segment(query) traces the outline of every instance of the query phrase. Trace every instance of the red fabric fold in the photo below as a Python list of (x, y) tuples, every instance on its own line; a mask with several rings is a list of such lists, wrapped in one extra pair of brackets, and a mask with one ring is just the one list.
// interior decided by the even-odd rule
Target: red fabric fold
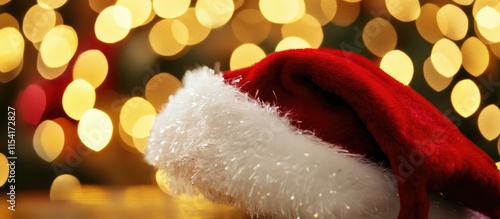
[(223, 73), (226, 82), (234, 85), (255, 98), (279, 107), (284, 114), (294, 121), (294, 125), (301, 129), (310, 131), (325, 141), (339, 145), (352, 152), (365, 155), (375, 161), (387, 161), (397, 177), (401, 208), (399, 218), (427, 218), (429, 192), (440, 192), (472, 209), (479, 211), (494, 218), (500, 218), (500, 173), (492, 159), (463, 135), (446, 117), (422, 96), (392, 78), (364, 57), (350, 52), (330, 49), (306, 49), (275, 52), (251, 67)]

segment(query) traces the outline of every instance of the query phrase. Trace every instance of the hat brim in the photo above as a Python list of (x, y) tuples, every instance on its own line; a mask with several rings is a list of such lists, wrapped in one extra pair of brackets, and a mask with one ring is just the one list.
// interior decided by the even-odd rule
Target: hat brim
[[(246, 211), (251, 215), (289, 218), (396, 218), (399, 211), (399, 199), (397, 195), (397, 183), (394, 176), (389, 170), (374, 163), (359, 155), (349, 153), (337, 146), (324, 142), (311, 133), (296, 129), (286, 117), (281, 116), (278, 108), (251, 98), (234, 87), (225, 83), (223, 77), (207, 67), (202, 67), (186, 73), (183, 88), (170, 98), (169, 102), (157, 116), (146, 150), (146, 161), (168, 174), (171, 193), (201, 194), (209, 200), (220, 203), (233, 205)], [(441, 197), (434, 196), (430, 206), (429, 217), (438, 216), (442, 218), (470, 218), (473, 212), (445, 200)]]

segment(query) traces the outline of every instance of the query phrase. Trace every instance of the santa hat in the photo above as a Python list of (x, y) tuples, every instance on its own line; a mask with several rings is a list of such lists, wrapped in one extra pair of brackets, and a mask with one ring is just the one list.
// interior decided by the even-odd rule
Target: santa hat
[(167, 173), (172, 193), (202, 194), (211, 201), (233, 205), (245, 210), (251, 215), (278, 218), (397, 218), (473, 218), (484, 217), (469, 208), (493, 217), (500, 217), (500, 175), (493, 160), (462, 135), (448, 119), (416, 92), (396, 81), (365, 58), (350, 52), (327, 49), (307, 49), (276, 52), (250, 67), (220, 74), (206, 67), (188, 71), (183, 79), (184, 87), (173, 96), (158, 115), (151, 134), (146, 152), (146, 161)]

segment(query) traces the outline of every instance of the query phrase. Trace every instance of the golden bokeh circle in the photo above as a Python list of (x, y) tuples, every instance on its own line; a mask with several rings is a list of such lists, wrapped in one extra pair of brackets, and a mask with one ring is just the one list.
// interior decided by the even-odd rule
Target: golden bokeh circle
[(159, 17), (166, 18), (175, 18), (180, 16), (184, 14), (188, 9), (190, 5), (191, 1), (192, 0), (153, 0), (152, 5), (153, 3), (153, 8), (156, 13)]
[(411, 81), (413, 77), (414, 71), (414, 67), (412, 61), (408, 55), (402, 51), (398, 50), (394, 50), (385, 54), (382, 58), (380, 64), (380, 68), (388, 74), (403, 84), (408, 85)]
[(169, 97), (175, 93), (179, 89), (182, 87), (181, 81), (174, 76), (168, 73), (159, 73), (152, 77), (147, 83), (145, 89), (145, 98), (154, 106), (157, 111), (160, 111), (168, 101)]
[(499, 108), (495, 105), (494, 104), (490, 104), (483, 109), (479, 115), (478, 120), (478, 124), (479, 130), (483, 136), (485, 138), (490, 141), (491, 141), (496, 138), (497, 138), (500, 133), (500, 112)]
[(10, 169), (9, 162), (5, 155), (1, 153), (0, 154), (0, 187), (2, 187), (7, 181), (9, 175)]
[(8, 13), (4, 13), (0, 14), (0, 29), (2, 29), (8, 27), (12, 27), (18, 30), (20, 30), (20, 28), (19, 23), (15, 17)]
[(489, 64), (489, 60), (490, 60), (488, 48), (476, 37), (470, 37), (463, 43), (461, 49), (461, 53), (463, 58), (463, 62), (462, 64), (465, 69), (473, 76), (477, 77), (484, 73)]
[(57, 123), (51, 120), (45, 120), (37, 126), (34, 135), (33, 140), (33, 144), (35, 151), (39, 157), (43, 159), (48, 162), (52, 162), (61, 152), (64, 146), (65, 142), (65, 137), (64, 132), (61, 126)]
[(42, 59), (41, 55), (42, 54), (38, 53), (37, 60), (37, 69), (40, 75), (44, 78), (48, 80), (52, 80), (58, 77), (64, 73), (64, 71), (66, 71), (68, 64), (67, 62), (65, 65), (56, 68), (52, 68), (46, 65)]
[(426, 81), (429, 86), (436, 91), (439, 92), (445, 89), (451, 84), (453, 77), (448, 78), (444, 76), (437, 72), (432, 63), (430, 58), (428, 58), (424, 61), (423, 68), (423, 74)]
[(251, 66), (252, 65), (257, 62), (264, 58), (266, 55), (264, 51), (257, 45), (253, 44), (243, 44), (236, 48), (232, 53), (230, 59), (230, 69), (233, 70)]
[(363, 29), (362, 38), (365, 45), (372, 53), (379, 57), (383, 57), (386, 53), (395, 49), (397, 42), (397, 34), (395, 29), (390, 22), (380, 17), (376, 17), (378, 18), (374, 18), (367, 23)]
[(259, 0), (259, 8), (265, 18), (269, 21), (273, 23), (281, 24), (290, 23), (295, 21), (301, 18), (305, 13), (306, 8), (305, 5), (304, 0)]
[(313, 1), (305, 1), (306, 12), (305, 13), (312, 15), (322, 26), (327, 24), (332, 20), (335, 15), (337, 11), (337, 1), (335, 0), (317, 0)]
[(150, 16), (152, 9), (152, 5), (151, 0), (119, 0), (115, 3), (128, 9), (130, 13), (132, 22), (131, 24), (131, 28), (134, 28), (142, 25), (145, 24)]
[(94, 88), (90, 83), (85, 80), (81, 79), (76, 79), (69, 84), (66, 88), (63, 94), (62, 101), (62, 105), (64, 110), (68, 116), (76, 120), (80, 120), (83, 114), (85, 113), (94, 106), (96, 98), (96, 94)]
[(434, 44), (431, 53), (431, 60), (434, 67), (441, 75), (448, 78), (452, 77), (457, 73), (460, 68), (462, 64), (462, 58), (461, 51), (455, 43), (448, 39), (443, 38)]
[(88, 110), (82, 115), (77, 128), (77, 132), (80, 139), (84, 145), (96, 152), (100, 151), (109, 144), (110, 141), (113, 134), (113, 125), (112, 121), (108, 115), (104, 112), (100, 110), (92, 108)]
[(25, 44), (24, 39), (22, 35), (19, 30), (12, 27), (7, 27), (0, 29), (0, 48), (2, 48), (0, 51), (0, 74), (9, 72), (17, 68), (22, 62), (24, 58), (24, 54)]
[(66, 65), (73, 57), (77, 49), (78, 45), (78, 38), (75, 30), (71, 26), (63, 25), (58, 25), (49, 31), (45, 36), (41, 44), (40, 49), (40, 54), (43, 61), (47, 66), (53, 68), (57, 68)]
[(204, 26), (200, 24), (196, 17), (195, 10), (195, 9), (191, 7), (181, 16), (177, 19), (184, 24), (189, 34), (186, 44), (189, 45), (194, 45), (199, 43), (206, 39), (206, 38), (209, 34), (211, 31), (211, 29)]
[(100, 12), (95, 22), (94, 29), (96, 37), (101, 41), (109, 44), (118, 42), (126, 37), (130, 31), (132, 27), (132, 14), (128, 8), (120, 5), (114, 5), (104, 9), (104, 10)]
[(59, 8), (64, 5), (67, 1), (68, 0), (37, 0), (38, 5), (39, 5), (44, 8), (51, 9), (55, 9)]
[[(157, 54), (164, 56), (173, 56), (177, 54), (183, 50), (186, 45), (179, 42), (174, 35), (173, 26), (175, 19), (164, 19), (157, 22), (151, 29), (149, 35), (149, 41), (152, 48)], [(182, 35), (189, 35), (187, 27), (179, 25), (183, 23), (179, 21), (181, 23), (176, 27), (183, 32)], [(181, 35), (181, 33), (177, 33), (177, 36)]]
[(277, 45), (275, 51), (282, 51), (291, 49), (295, 49), (312, 48), (307, 41), (299, 37), (291, 36), (292, 37), (287, 37), (281, 40)]
[(323, 40), (323, 31), (320, 23), (312, 16), (308, 14), (304, 14), (300, 19), (294, 22), (285, 24), (281, 27), (282, 38), (293, 37), (291, 36), (298, 37), (304, 40), (313, 48), (319, 48)]
[(409, 0), (405, 1), (395, 0), (385, 0), (386, 6), (390, 14), (396, 18), (397, 19), (404, 22), (408, 22), (416, 20), (419, 16), (421, 11), (420, 4), (418, 0)]
[(34, 43), (37, 43), (42, 41), (47, 33), (55, 26), (56, 22), (56, 13), (51, 9), (44, 8), (36, 4), (29, 9), (26, 13), (23, 19), (22, 28), (25, 37), (30, 41)]
[(354, 22), (358, 17), (360, 13), (360, 2), (349, 2), (341, 0), (337, 1), (337, 10), (331, 22), (337, 25), (342, 26), (348, 26)]
[(205, 26), (205, 27), (213, 29), (218, 28), (222, 26), (228, 22), (231, 18), (235, 9), (234, 1), (230, 0), (198, 0), (196, 3), (195, 10), (196, 16), (201, 25)]
[(81, 194), (81, 186), (80, 182), (75, 176), (68, 174), (62, 174), (57, 177), (53, 182), (50, 189), (50, 200), (53, 201), (60, 201), (73, 200), (73, 197), (78, 196)]
[(496, 7), (486, 6), (480, 9), (477, 14), (475, 21), (476, 27), (480, 35), (490, 42), (492, 43), (496, 43), (500, 42), (500, 2)]
[(430, 43), (435, 43), (443, 37), (443, 35), (439, 29), (436, 16), (440, 8), (438, 6), (431, 3), (427, 3), (422, 6), (420, 15), (416, 21), (416, 26), (419, 33), (424, 39)]
[(454, 108), (457, 113), (463, 117), (466, 118), (470, 116), (476, 112), (480, 105), (481, 101), (481, 97), (480, 92), (478, 87), (472, 80), (468, 79), (464, 79), (457, 83), (454, 87), (451, 94), (451, 101)]
[(436, 15), (438, 27), (442, 34), (452, 40), (460, 40), (464, 38), (467, 33), (468, 29), (468, 20), (467, 16), (464, 11), (455, 5), (447, 4), (439, 9)]
[(145, 99), (141, 97), (134, 97), (126, 101), (121, 110), (119, 116), (120, 124), (124, 131), (130, 136), (135, 137), (133, 131), (135, 125), (140, 118), (146, 115), (156, 115), (156, 111), (154, 106)]
[(239, 41), (243, 43), (251, 43), (256, 44), (260, 43), (266, 39), (269, 35), (271, 31), (272, 24), (267, 20), (263, 17), (260, 11), (255, 9), (246, 9), (241, 11), (233, 18), (231, 22), (231, 26), (232, 32)]
[(94, 89), (100, 86), (105, 79), (107, 75), (108, 71), (108, 63), (105, 55), (99, 50), (87, 50), (79, 55), (74, 65), (73, 70), (73, 79), (83, 79), (90, 83)]

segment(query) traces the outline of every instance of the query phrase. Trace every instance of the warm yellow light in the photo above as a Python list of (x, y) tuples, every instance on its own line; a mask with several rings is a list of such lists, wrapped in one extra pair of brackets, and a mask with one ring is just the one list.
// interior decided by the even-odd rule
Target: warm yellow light
[(250, 66), (264, 58), (266, 55), (264, 51), (258, 46), (254, 44), (243, 44), (236, 48), (232, 53), (230, 59), (230, 69), (233, 70), (242, 68)]
[(208, 28), (212, 28), (212, 29), (220, 27), (227, 23), (231, 18), (235, 9), (234, 5), (233, 0), (197, 0), (195, 9), (196, 15), (199, 22), (204, 26)]
[(380, 68), (397, 80), (407, 86), (411, 81), (413, 76), (414, 71), (414, 67), (412, 61), (409, 56), (405, 53), (399, 50), (394, 50), (387, 53), (383, 56), (380, 64)]
[(55, 201), (72, 200), (72, 197), (81, 195), (81, 185), (78, 179), (72, 175), (68, 174), (62, 174), (64, 175), (59, 175), (53, 182), (51, 186), (50, 193), (50, 199), (51, 201)]
[(423, 67), (423, 71), (424, 77), (428, 85), (433, 89), (438, 92), (442, 91), (443, 90), (449, 86), (452, 81), (452, 77), (448, 78), (443, 76), (437, 72), (437, 71), (432, 64), (431, 60), (432, 59), (428, 58), (424, 61)]
[(490, 42), (495, 43), (500, 42), (500, 3), (498, 3), (496, 8), (488, 6), (481, 8), (478, 12), (476, 16), (476, 20), (477, 28), (480, 34)]
[(443, 33), (443, 35), (447, 37), (452, 40), (460, 40), (464, 38), (468, 30), (468, 20), (467, 16), (463, 11), (463, 10), (456, 6), (451, 4), (448, 4), (439, 9), (436, 15), (439, 30)]
[(183, 15), (178, 18), (178, 20), (182, 22), (185, 26), (187, 29), (189, 35), (187, 40), (186, 45), (194, 45), (199, 43), (203, 41), (209, 34), (211, 30), (210, 28), (205, 27), (199, 23), (199, 22), (196, 17), (195, 10), (194, 8), (189, 8)]
[(176, 41), (181, 44), (186, 45), (189, 39), (190, 34), (188, 29), (185, 24), (181, 21), (177, 19), (176, 19), (172, 21), (172, 33)]
[(500, 43), (493, 43), (489, 45), (491, 50), (495, 56), (499, 59), (500, 59)]
[(95, 12), (99, 13), (106, 8), (115, 4), (117, 0), (88, 0), (89, 4), (89, 5)]
[(49, 67), (43, 62), (40, 52), (37, 57), (37, 69), (41, 76), (46, 79), (49, 80), (51, 80), (60, 76), (67, 68), (68, 64), (66, 64), (60, 67), (54, 68)]
[(470, 5), (475, 0), (452, 0), (458, 4), (466, 6)]
[(105, 55), (99, 50), (87, 50), (79, 55), (74, 65), (73, 70), (73, 79), (83, 79), (91, 84), (94, 89), (98, 87), (105, 79), (108, 72), (108, 63)]
[(98, 16), (95, 22), (94, 30), (97, 37), (100, 41), (107, 43), (115, 43), (125, 38), (128, 34), (132, 26), (132, 15), (128, 8), (120, 5), (114, 5), (104, 9)]
[(5, 155), (1, 153), (0, 154), (0, 187), (2, 187), (7, 181), (9, 175), (10, 169), (9, 162)]
[(337, 10), (332, 21), (332, 23), (333, 23), (340, 26), (347, 26), (351, 24), (358, 18), (360, 11), (360, 2), (350, 2), (339, 0), (337, 2), (337, 8), (341, 10)]
[(186, 12), (190, 5), (191, 1), (189, 0), (153, 0), (153, 8), (157, 15), (163, 18), (174, 18), (178, 17), (182, 15)]
[(2, 29), (8, 27), (12, 27), (18, 30), (20, 30), (19, 21), (18, 23), (17, 19), (10, 14), (8, 13), (3, 13), (1, 14), (0, 15), (0, 29)]
[(49, 162), (53, 161), (61, 152), (64, 146), (65, 141), (65, 137), (64, 132), (61, 126), (57, 123), (51, 120), (47, 120), (38, 125), (35, 131), (33, 139), (33, 144), (35, 151), (38, 155), (40, 157), (46, 161)]
[(272, 24), (268, 21), (262, 16), (261, 12), (255, 9), (245, 9), (247, 10), (240, 11), (233, 19), (231, 23), (232, 32), (239, 41), (243, 43), (250, 43), (257, 44), (263, 41), (269, 36), (271, 29)]
[(42, 41), (47, 33), (55, 26), (56, 20), (56, 15), (54, 11), (55, 10), (43, 8), (40, 5), (36, 4), (29, 9), (26, 13), (24, 17), (22, 26), (23, 32), (27, 39), (33, 43), (37, 43)]
[(77, 35), (75, 31), (72, 27), (65, 25), (59, 25), (50, 30), (45, 36), (40, 47), (41, 58), (47, 66), (53, 68), (57, 68), (67, 64), (71, 60), (75, 53), (78, 45), (78, 40)]
[(456, 84), (452, 91), (451, 96), (451, 101), (454, 108), (457, 113), (463, 117), (466, 118), (470, 116), (478, 110), (481, 100), (481, 98), (479, 89), (475, 83), (469, 79), (464, 79)]
[[(126, 144), (126, 147), (123, 148), (130, 149), (134, 147), (134, 145), (133, 138), (127, 133), (123, 130), (123, 128), (120, 123), (118, 126), (118, 129), (121, 140)], [(135, 153), (135, 150), (134, 151)]]
[(293, 37), (288, 37), (281, 40), (276, 47), (275, 51), (282, 51), (292, 49), (311, 48), (312, 48), (311, 45), (308, 44), (308, 42), (301, 38), (292, 36)]
[(90, 109), (83, 114), (78, 124), (77, 132), (80, 139), (84, 145), (93, 150), (97, 152), (103, 149), (110, 142), (113, 132), (113, 125), (111, 120), (109, 116), (104, 112), (100, 110), (96, 109)]
[(13, 27), (7, 27), (0, 30), (0, 48), (2, 48), (0, 51), (0, 74), (9, 72), (13, 70), (20, 65), (24, 57), (24, 49), (25, 45), (23, 37), (19, 31)]
[(12, 70), (8, 72), (0, 72), (0, 82), (2, 83), (6, 83), (16, 78), (20, 73), (23, 68), (24, 62), (23, 60), (19, 65), (19, 66)]
[[(497, 148), (498, 153), (500, 156), (500, 138), (498, 139)], [(500, 162), (497, 162), (496, 164), (499, 170), (500, 170)]]
[(133, 145), (136, 150), (142, 154), (144, 154), (145, 149), (147, 145), (147, 137), (143, 138), (140, 138), (132, 137)]
[(305, 5), (306, 11), (305, 13), (312, 15), (322, 26), (328, 23), (332, 20), (335, 15), (337, 11), (337, 1), (335, 0), (320, 0), (318, 1), (305, 1)]
[(12, 0), (0, 0), (0, 5), (3, 5), (11, 1)]
[(304, 0), (259, 0), (259, 6), (260, 10), (265, 18), (271, 22), (281, 24), (293, 22), (301, 18), (305, 13), (305, 5)]
[(132, 136), (134, 145), (139, 152), (144, 153), (145, 148), (147, 144), (147, 138), (150, 134), (150, 132), (154, 124), (155, 120), (155, 115), (147, 114), (149, 115), (145, 115), (138, 119), (134, 126), (132, 130)]
[(472, 10), (472, 13), (475, 19), (477, 19), (477, 15), (479, 11), (487, 6), (495, 8), (498, 4), (498, 0), (475, 0)]
[(288, 23), (283, 25), (281, 31), (283, 39), (292, 36), (298, 37), (304, 40), (313, 48), (319, 48), (323, 40), (323, 31), (320, 23), (312, 16), (308, 14), (304, 14), (300, 19), (292, 23)]
[(478, 124), (479, 130), (484, 137), (485, 138), (490, 141), (496, 138), (497, 138), (500, 133), (500, 111), (499, 109), (496, 105), (492, 104), (484, 108), (479, 115), (478, 120)]
[[(186, 44), (181, 43), (174, 37), (173, 28), (174, 19), (164, 19), (157, 22), (151, 29), (149, 35), (149, 41), (152, 48), (157, 54), (164, 56), (172, 56), (177, 54), (185, 48)], [(177, 36), (182, 35), (186, 35), (188, 32), (187, 27), (183, 26), (181, 22), (176, 25), (177, 30), (184, 33), (176, 33)]]
[(463, 62), (462, 64), (465, 69), (472, 75), (477, 77), (481, 75), (485, 71), (489, 64), (489, 52), (487, 48), (478, 38), (474, 37), (470, 37), (463, 43), (461, 49), (461, 53), (463, 58)]
[(173, 196), (175, 195), (170, 192), (170, 180), (168, 176), (168, 174), (161, 170), (157, 170), (155, 174), (155, 179), (158, 186), (163, 192), (171, 196)]
[[(497, 162), (496, 165), (498, 170), (500, 171), (500, 162)], [(498, 150), (500, 155), (500, 148)]]
[(71, 82), (66, 88), (63, 94), (62, 101), (62, 105), (64, 110), (68, 116), (76, 120), (80, 120), (83, 114), (94, 106), (95, 101), (96, 97), (95, 91), (90, 83), (82, 79), (78, 79)]
[(397, 0), (385, 0), (386, 6), (390, 14), (400, 21), (407, 22), (413, 21), (419, 17), (421, 9), (420, 8), (420, 4), (418, 0), (403, 1)]
[(436, 18), (439, 7), (431, 3), (427, 3), (422, 6), (420, 15), (416, 21), (416, 26), (418, 31), (423, 38), (430, 43), (434, 44), (444, 36), (439, 29)]
[(120, 124), (125, 132), (133, 137), (133, 129), (138, 120), (142, 117), (148, 115), (156, 115), (156, 111), (154, 107), (148, 101), (143, 98), (139, 97), (133, 97), (126, 102), (122, 108), (120, 112)]
[(145, 96), (148, 101), (155, 107), (157, 111), (160, 111), (167, 102), (169, 97), (173, 94), (180, 88), (183, 86), (179, 79), (172, 75), (167, 73), (158, 73), (148, 81), (145, 88)]
[(37, 0), (38, 4), (42, 7), (49, 9), (56, 9), (64, 5), (67, 1), (68, 0)]
[(365, 26), (363, 30), (362, 38), (365, 45), (371, 52), (379, 57), (383, 57), (386, 53), (395, 49), (397, 42), (397, 35), (395, 30), (391, 23), (384, 19), (379, 17), (377, 17), (369, 21)]
[(151, 0), (119, 0), (115, 3), (128, 9), (130, 13), (131, 17), (131, 28), (134, 28), (142, 25), (146, 22), (150, 15), (152, 10), (152, 5)]
[(462, 63), (462, 57), (461, 52), (457, 45), (453, 42), (445, 38), (442, 38), (433, 46), (431, 54), (431, 60), (433, 65), (438, 72), (445, 77), (449, 78), (454, 76), (458, 71)]

